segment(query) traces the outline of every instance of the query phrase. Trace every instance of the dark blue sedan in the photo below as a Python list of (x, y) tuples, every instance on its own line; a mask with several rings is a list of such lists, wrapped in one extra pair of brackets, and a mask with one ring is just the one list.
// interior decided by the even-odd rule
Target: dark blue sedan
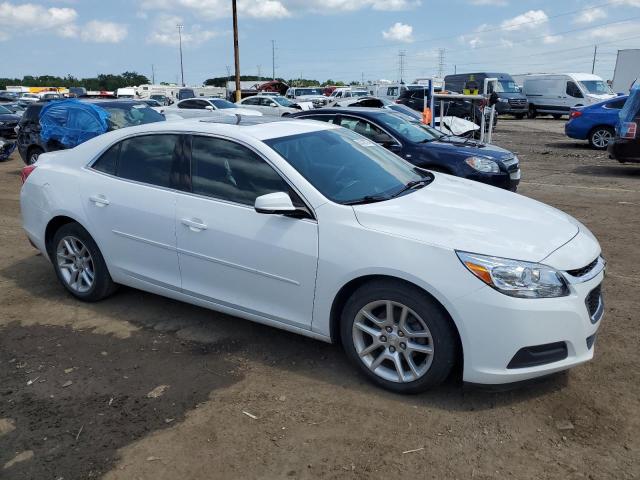
[(594, 148), (600, 150), (606, 149), (615, 136), (615, 127), (618, 121), (618, 114), (626, 102), (627, 96), (620, 96), (599, 103), (584, 107), (576, 107), (571, 109), (568, 121), (565, 126), (565, 132), (568, 137), (581, 140), (588, 140), (590, 145)]
[(329, 122), (352, 130), (385, 147), (418, 167), (441, 172), (515, 191), (520, 180), (520, 168), (518, 158), (512, 153), (497, 146), (479, 143), (475, 140), (446, 135), (407, 116), (376, 108), (323, 108), (291, 114), (289, 118), (303, 118)]

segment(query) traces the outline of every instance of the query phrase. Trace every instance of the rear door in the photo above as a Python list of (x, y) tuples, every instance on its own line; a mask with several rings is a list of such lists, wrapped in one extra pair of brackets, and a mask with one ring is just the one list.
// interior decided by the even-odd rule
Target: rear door
[(175, 224), (176, 189), (178, 185), (179, 168), (183, 153), (183, 143), (181, 134), (159, 134), (135, 136), (121, 141), (110, 148), (90, 167), (82, 185), (83, 202), (87, 217), (90, 222), (89, 229), (108, 262), (114, 280), (129, 278), (173, 289), (180, 288), (180, 276), (176, 249)]

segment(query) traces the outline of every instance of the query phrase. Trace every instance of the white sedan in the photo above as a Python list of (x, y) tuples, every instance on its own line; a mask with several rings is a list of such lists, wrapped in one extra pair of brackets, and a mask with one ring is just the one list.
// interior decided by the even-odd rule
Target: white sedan
[(43, 154), (35, 165), (25, 167), (20, 198), (24, 230), (32, 243), (51, 261), (59, 281), (70, 294), (85, 302), (106, 299), (122, 284), (323, 340), (342, 343), (349, 358), (373, 381), (396, 392), (418, 392), (443, 382), (456, 364), (462, 365), (464, 381), (488, 384), (511, 383), (563, 370), (591, 360), (603, 312), (601, 289), (605, 268), (598, 242), (586, 227), (561, 211), (522, 196), (471, 181), (418, 169), (357, 133), (325, 123), (296, 120), (238, 125), (193, 121), (149, 124), (110, 132), (71, 149)]
[(262, 113), (256, 110), (241, 107), (224, 99), (216, 98), (189, 98), (175, 103), (167, 107), (163, 107), (161, 112), (170, 115), (175, 115), (185, 119), (218, 117), (221, 115), (236, 115), (238, 114), (248, 116), (262, 116)]
[(287, 116), (293, 113), (299, 112), (302, 108), (295, 108), (297, 104), (282, 96), (260, 95), (255, 95), (240, 100), (236, 105), (254, 109), (261, 112), (263, 115), (274, 116)]

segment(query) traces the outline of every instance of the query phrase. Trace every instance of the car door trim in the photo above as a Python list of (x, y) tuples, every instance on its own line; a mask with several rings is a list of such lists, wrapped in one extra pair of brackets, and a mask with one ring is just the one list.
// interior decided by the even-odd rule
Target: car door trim
[(297, 286), (300, 286), (300, 282), (292, 279), (256, 269), (239, 264), (206, 255), (177, 247), (177, 253), (190, 256), (199, 259), (222, 265), (258, 275), (277, 280)]
[(136, 241), (154, 246), (176, 252), (176, 247), (142, 237), (130, 234), (116, 230), (112, 230), (112, 233)]

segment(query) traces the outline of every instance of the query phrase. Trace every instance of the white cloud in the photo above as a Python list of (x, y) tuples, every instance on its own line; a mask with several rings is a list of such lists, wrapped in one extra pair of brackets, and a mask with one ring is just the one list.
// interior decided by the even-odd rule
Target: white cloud
[[(281, 18), (308, 13), (325, 14), (331, 14), (368, 9), (383, 11), (392, 11), (407, 10), (421, 5), (421, 0), (238, 0), (238, 11), (240, 15), (257, 19), (272, 19)], [(230, 2), (226, 0), (138, 0), (141, 11), (154, 11), (163, 10), (168, 12), (184, 14), (185, 10), (207, 19), (227, 17), (231, 14)]]
[(623, 6), (640, 7), (640, 0), (612, 0), (613, 5)]
[(542, 10), (531, 10), (522, 14), (502, 22), (501, 24), (501, 28), (508, 31), (516, 31), (522, 29), (539, 29), (540, 24), (548, 22), (548, 15)]
[(607, 13), (604, 9), (597, 7), (599, 8), (591, 8), (584, 10), (579, 14), (578, 14), (574, 20), (575, 23), (582, 24), (589, 24), (601, 19), (607, 18)]
[(4, 26), (2, 29), (6, 35), (8, 29), (33, 28), (37, 30), (44, 29), (49, 29), (66, 25), (73, 23), (77, 17), (77, 12), (71, 8), (46, 8), (40, 5), (28, 3), (24, 4), (13, 4), (9, 2), (2, 2), (0, 5), (0, 26)]
[(89, 22), (80, 29), (80, 37), (84, 42), (107, 43), (119, 43), (127, 37), (128, 31), (126, 26), (121, 24), (94, 20)]
[(409, 43), (413, 42), (413, 27), (409, 25), (398, 22), (393, 25), (387, 30), (382, 32), (383, 38), (387, 40)]
[(543, 43), (546, 44), (554, 44), (559, 42), (563, 40), (563, 37), (560, 35), (554, 35), (548, 34), (550, 35), (546, 35), (543, 39)]
[[(148, 43), (172, 46), (176, 46), (180, 43), (177, 29), (177, 24), (183, 24), (183, 19), (178, 16), (161, 14), (154, 21), (155, 28), (146, 39)], [(183, 45), (199, 45), (214, 37), (221, 35), (221, 32), (203, 29), (200, 25), (193, 25), (182, 30), (182, 41)]]

